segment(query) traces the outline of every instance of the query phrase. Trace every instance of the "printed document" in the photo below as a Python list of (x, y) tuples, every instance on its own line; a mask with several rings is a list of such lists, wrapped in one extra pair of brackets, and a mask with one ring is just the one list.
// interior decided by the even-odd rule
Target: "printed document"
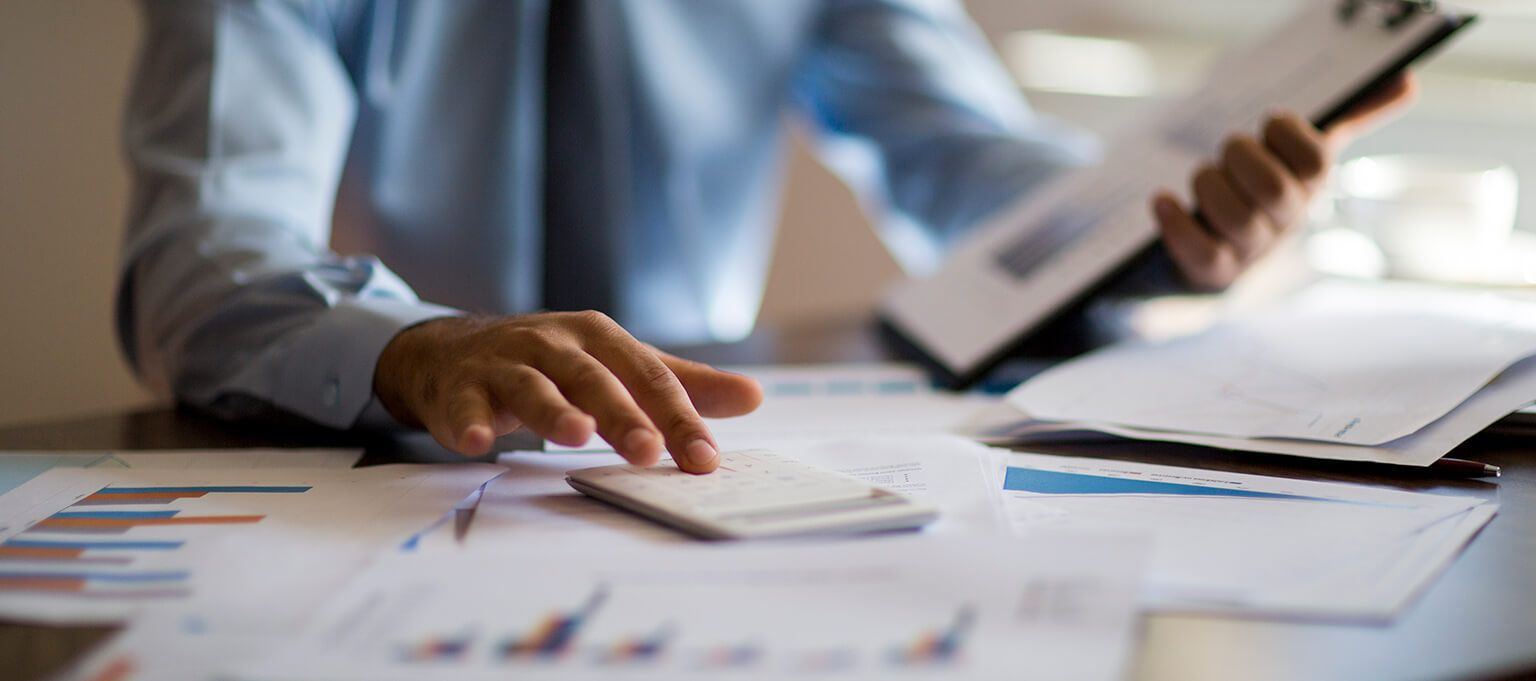
[(1513, 364), (1536, 352), (1536, 318), (1494, 317), (1426, 310), (1416, 312), (1326, 311), (1281, 308), (1235, 320), (1202, 333), (1165, 342), (1121, 344), (1055, 366), (1023, 384), (1009, 395), (1008, 401), (1034, 418), (1240, 438), (1285, 438), (1353, 445), (1380, 445), (1413, 434), (1452, 411)]
[(1315, 482), (1117, 461), (1015, 453), (1009, 457), (1003, 490), (1005, 506), (1015, 529), (1074, 531), (1112, 530), (1149, 533), (1154, 543), (1144, 604), (1160, 612), (1200, 612), (1245, 616), (1376, 622), (1388, 621), (1431, 582), (1493, 515), (1497, 507), (1481, 498), (1424, 494), (1346, 484)]
[(150, 610), (175, 611), (206, 629), (265, 630), (290, 626), (324, 595), (335, 589), (381, 550), (393, 550), (504, 469), (487, 463), (456, 465), (395, 465), (356, 469), (52, 469), (0, 497), (0, 615), (12, 619), (59, 623), (116, 622)]
[(766, 679), (823, 676), (852, 679), (1115, 679), (1124, 672), (1135, 615), (1134, 603), (1143, 543), (1121, 535), (1041, 536), (1020, 544), (997, 538), (910, 537), (844, 542), (612, 547), (602, 550), (541, 547), (390, 556), (366, 571), (329, 603), (299, 640), (262, 661), (231, 670), (237, 679), (348, 679)]

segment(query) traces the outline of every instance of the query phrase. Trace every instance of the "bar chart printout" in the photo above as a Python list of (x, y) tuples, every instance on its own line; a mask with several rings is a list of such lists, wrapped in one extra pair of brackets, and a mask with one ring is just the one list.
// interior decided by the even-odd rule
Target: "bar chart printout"
[[(592, 548), (414, 553), (389, 556), (374, 564), (318, 613), (299, 645), (235, 673), (247, 679), (396, 679), (448, 676), (471, 679), (657, 678), (761, 678), (836, 673), (841, 678), (1116, 678), (1120, 673), (1134, 614), (1135, 576), (1143, 547), (1136, 542), (1080, 537), (1056, 547), (1048, 540), (1025, 546), (1007, 540), (923, 537), (852, 543), (755, 547), (643, 546), (594, 553)], [(1015, 614), (1036, 580), (1096, 579), (1095, 590), (1067, 620), (1044, 623)]]
[(529, 634), (508, 639), (501, 647), (502, 659), (507, 660), (538, 658), (557, 658), (569, 652), (571, 644), (583, 625), (596, 613), (607, 597), (607, 587), (598, 585), (581, 607), (570, 613), (551, 613)]
[(976, 615), (973, 607), (968, 605), (961, 608), (955, 616), (952, 623), (945, 630), (925, 633), (909, 646), (897, 650), (893, 659), (900, 666), (942, 665), (953, 661), (959, 655), (968, 631), (974, 623)]
[(393, 465), (353, 469), (305, 467), (51, 468), (0, 495), (0, 618), (61, 624), (120, 622), (156, 611), (197, 618), (202, 631), (245, 635), (289, 631), (372, 559), (438, 519), (473, 490), (506, 470), (496, 465)]
[(290, 495), (308, 493), (310, 486), (243, 485), (235, 486), (118, 486), (106, 485), (33, 522), (0, 543), (0, 593), (55, 594), (65, 598), (172, 599), (190, 596), (190, 570), (176, 566), (176, 554), (208, 530), (259, 523), (266, 517), (258, 513), (221, 513), (202, 502), (229, 495)]

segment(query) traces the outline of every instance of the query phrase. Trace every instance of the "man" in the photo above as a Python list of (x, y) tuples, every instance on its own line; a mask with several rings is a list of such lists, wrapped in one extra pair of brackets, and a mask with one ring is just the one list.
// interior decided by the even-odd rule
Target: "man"
[[(753, 381), (660, 353), (631, 336), (669, 342), (739, 337), (751, 327), (766, 270), (787, 109), (825, 136), (836, 163), (892, 224), (920, 226), (922, 247), (937, 248), (1063, 169), (1092, 161), (1092, 144), (1028, 111), (955, 0), (146, 0), (146, 38), (128, 108), (126, 140), (136, 184), (119, 291), (119, 329), (124, 348), (141, 375), (192, 404), (231, 418), (280, 409), (335, 428), (426, 427), (443, 446), (472, 456), (487, 453), (495, 436), (523, 426), (560, 443), (582, 442), (595, 431), (632, 463), (652, 464), (665, 448), (687, 471), (708, 472), (717, 465), (717, 447), (700, 417), (745, 414), (762, 399)], [(1190, 181), (1204, 221), (1169, 196), (1150, 198), (1168, 257), (1190, 287), (1219, 290), (1300, 218), (1343, 138), (1408, 98), (1411, 82), (1401, 81), (1326, 136), (1293, 115), (1279, 115), (1253, 137), (1240, 135)], [(362, 256), (332, 251), (333, 208)]]

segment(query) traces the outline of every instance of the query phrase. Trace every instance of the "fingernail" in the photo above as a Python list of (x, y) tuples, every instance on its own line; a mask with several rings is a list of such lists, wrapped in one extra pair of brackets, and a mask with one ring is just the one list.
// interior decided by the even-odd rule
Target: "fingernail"
[(690, 464), (697, 466), (707, 465), (715, 460), (718, 456), (716, 449), (707, 441), (703, 439), (697, 439), (685, 446), (683, 454)]
[(478, 454), (480, 449), (493, 443), (495, 436), (491, 429), (482, 425), (472, 425), (462, 430), (458, 440), (459, 449), (473, 451)]
[(657, 436), (647, 429), (643, 428), (634, 428), (624, 439), (624, 446), (627, 453), (633, 454), (646, 451), (651, 443), (656, 440)]

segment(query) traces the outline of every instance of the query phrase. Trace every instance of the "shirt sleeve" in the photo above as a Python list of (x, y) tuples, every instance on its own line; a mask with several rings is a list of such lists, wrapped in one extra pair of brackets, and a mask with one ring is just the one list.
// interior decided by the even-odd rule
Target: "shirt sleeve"
[[(921, 273), (936, 268), (943, 254), (957, 237), (1065, 170), (1096, 164), (1102, 152), (1092, 136), (1033, 111), (957, 0), (829, 0), (813, 30), (812, 46), (796, 75), (793, 92), (796, 108), (809, 118), (819, 136), (822, 158), (853, 186), (878, 219), (887, 244), (909, 272)], [(1159, 246), (1138, 259), (1101, 290), (1103, 299), (1141, 298), (1185, 289), (1166, 254)]]
[(820, 137), (822, 157), (856, 188), (876, 213), (888, 238), (898, 236), (897, 256), (920, 261), (924, 256), (903, 246), (914, 226), (927, 236), (922, 246), (938, 252), (960, 233), (1062, 170), (1091, 163), (1099, 156), (1093, 138), (1032, 111), (964, 10), (954, 0), (830, 0), (813, 29), (812, 46), (797, 72), (793, 92), (796, 108), (809, 118)]
[(145, 35), (125, 117), (125, 146), (133, 179), (132, 200), (118, 282), (117, 330), (126, 355), (145, 382), (183, 402), (232, 419), (280, 410), (332, 428), (393, 424), (382, 416), (360, 419), (372, 401), (372, 378), (378, 355), (393, 336), (407, 326), (456, 311), (420, 302), (408, 286), (373, 257), (339, 257), (328, 249), (331, 212), (357, 104), (322, 11), (297, 2), (143, 0)]

